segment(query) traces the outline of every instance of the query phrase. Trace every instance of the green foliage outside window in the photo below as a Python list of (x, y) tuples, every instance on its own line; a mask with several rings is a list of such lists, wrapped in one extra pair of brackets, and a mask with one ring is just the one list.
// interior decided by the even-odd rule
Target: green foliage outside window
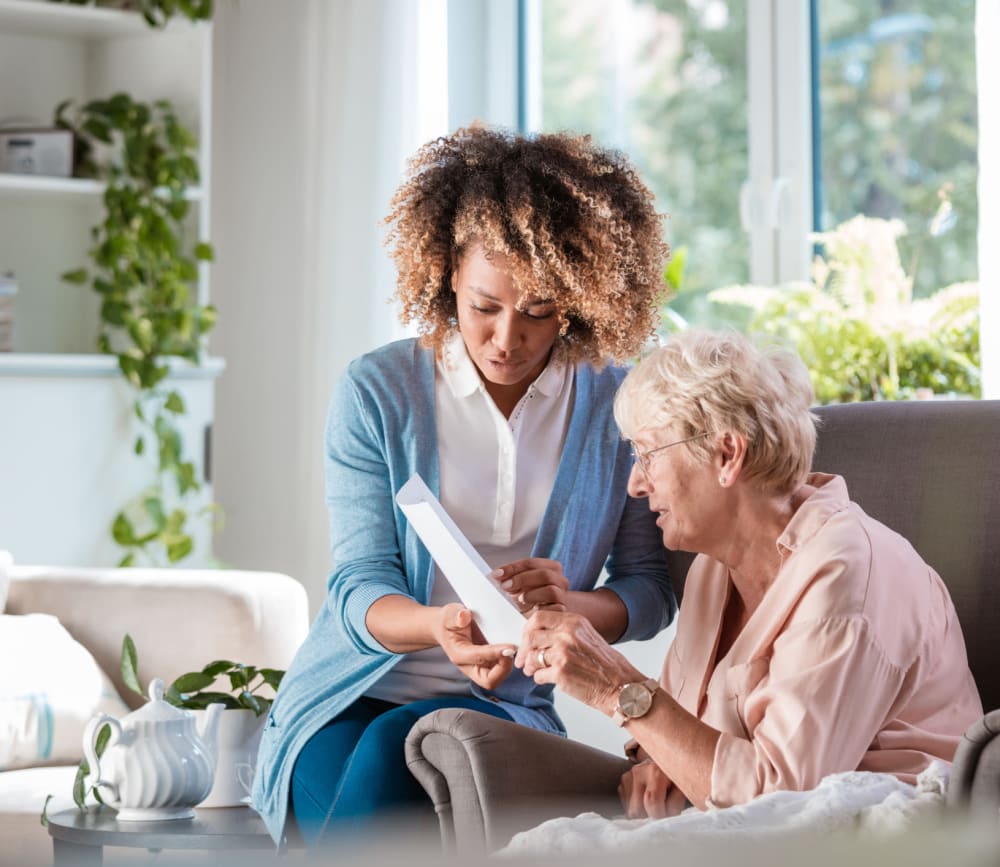
[[(909, 232), (899, 239), (901, 257), (908, 263), (914, 297), (926, 297), (948, 283), (976, 279), (978, 218), (978, 128), (974, 39), (975, 0), (917, 0), (903, 4), (895, 0), (821, 0), (818, 4), (821, 147), (823, 229), (862, 213), (874, 217), (903, 219)], [(936, 213), (938, 191), (946, 185), (951, 208), (937, 227), (942, 240), (930, 246), (923, 243), (928, 214)], [(911, 264), (919, 251), (919, 268)]]
[(812, 280), (775, 287), (735, 286), (713, 291), (709, 297), (716, 304), (748, 310), (747, 332), (775, 336), (793, 345), (809, 369), (819, 403), (909, 398), (943, 394), (977, 398), (981, 396), (978, 285), (971, 282), (951, 284), (920, 300), (913, 297), (912, 276), (903, 269), (898, 243), (906, 231), (901, 221), (857, 216), (816, 237), (825, 252), (814, 261)]
[[(743, 0), (619, 0), (543, 0), (539, 3), (541, 128), (587, 131), (604, 144), (622, 148), (633, 159), (667, 217), (666, 234), (674, 249), (688, 248), (683, 280), (664, 317), (710, 327), (745, 326), (751, 310), (710, 302), (712, 290), (749, 280), (747, 236), (739, 224), (738, 192), (748, 176), (748, 4)], [(818, 37), (820, 225), (825, 230), (858, 214), (904, 221), (908, 232), (897, 239), (915, 299), (929, 296), (944, 285), (977, 279), (977, 131), (974, 0), (870, 0), (817, 0)], [(939, 241), (932, 245), (922, 243), (940, 190), (947, 183), (952, 209), (938, 226)]]

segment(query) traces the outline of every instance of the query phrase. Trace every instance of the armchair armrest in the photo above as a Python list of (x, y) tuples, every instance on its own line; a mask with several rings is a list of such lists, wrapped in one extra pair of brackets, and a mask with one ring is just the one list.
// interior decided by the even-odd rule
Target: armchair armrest
[(407, 766), (431, 797), (439, 820), (445, 850), (469, 855), (495, 850), (505, 845), (513, 834), (553, 817), (592, 811), (612, 815), (622, 812), (616, 791), (621, 776), (631, 764), (624, 758), (549, 733), (541, 732), (509, 721), (465, 709), (447, 708), (423, 716), (412, 728), (406, 742)]
[(988, 713), (967, 730), (959, 744), (953, 762), (947, 790), (947, 802), (951, 806), (989, 815), (995, 820), (1000, 806), (1000, 709)]

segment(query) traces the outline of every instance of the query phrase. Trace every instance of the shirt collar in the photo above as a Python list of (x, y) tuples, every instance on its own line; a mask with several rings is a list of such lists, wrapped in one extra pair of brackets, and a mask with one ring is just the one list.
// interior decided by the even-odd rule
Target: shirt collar
[(481, 379), (467, 352), (464, 342), (459, 332), (455, 331), (445, 343), (443, 347), (441, 360), (439, 366), (442, 376), (454, 396), (458, 398), (468, 397), (477, 391), (481, 386)]
[(813, 473), (807, 476), (806, 483), (817, 489), (799, 507), (777, 540), (779, 550), (784, 549), (793, 552), (806, 543), (821, 529), (834, 514), (848, 507), (850, 502), (845, 480), (840, 476), (820, 473)]
[[(468, 354), (463, 338), (456, 330), (451, 337), (445, 342), (439, 367), (443, 378), (456, 398), (468, 397), (484, 386), (478, 371)], [(557, 345), (545, 367), (533, 384), (534, 388), (546, 396), (558, 394), (562, 387), (566, 366), (560, 358), (561, 354)]]

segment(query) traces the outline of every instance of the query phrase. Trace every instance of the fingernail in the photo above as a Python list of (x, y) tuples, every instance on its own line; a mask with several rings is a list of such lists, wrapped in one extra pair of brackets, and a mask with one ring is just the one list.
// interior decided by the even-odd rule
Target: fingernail
[(505, 590), (510, 590), (513, 585), (513, 579), (507, 579), (501, 583), (501, 587)]
[(524, 605), (525, 603), (525, 594), (522, 592), (517, 596), (517, 600), (519, 604)]
[(510, 658), (515, 656), (515, 650), (507, 648), (501, 651), (502, 656)]
[(502, 568), (498, 568), (493, 570), (489, 573), (489, 577), (496, 579), (500, 578), (504, 574)]

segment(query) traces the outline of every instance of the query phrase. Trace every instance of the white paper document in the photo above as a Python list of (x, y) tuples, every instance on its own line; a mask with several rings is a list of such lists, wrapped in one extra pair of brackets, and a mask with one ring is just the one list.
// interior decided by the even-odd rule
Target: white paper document
[(489, 575), (491, 569), (460, 530), (418, 474), (414, 474), (395, 496), (397, 503), (464, 605), (473, 612), (474, 618), (487, 641), (492, 644), (519, 644), (525, 619), (514, 603)]

